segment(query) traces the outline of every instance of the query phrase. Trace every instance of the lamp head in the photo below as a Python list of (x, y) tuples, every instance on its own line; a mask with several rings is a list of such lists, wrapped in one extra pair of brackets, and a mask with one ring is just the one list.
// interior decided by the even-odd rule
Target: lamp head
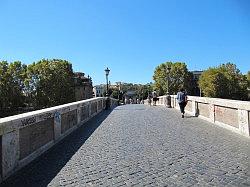
[(110, 71), (108, 68), (108, 66), (105, 70), (106, 76), (108, 76)]

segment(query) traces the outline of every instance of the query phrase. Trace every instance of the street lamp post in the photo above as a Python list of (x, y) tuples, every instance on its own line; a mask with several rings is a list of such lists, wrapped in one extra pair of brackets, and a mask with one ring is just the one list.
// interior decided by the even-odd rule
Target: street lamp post
[(166, 70), (167, 76), (166, 77), (167, 81), (166, 79), (167, 83), (167, 91), (166, 102), (166, 106), (167, 108), (171, 108), (171, 96), (169, 94), (169, 75), (171, 68), (170, 66), (167, 66)]
[(118, 87), (118, 104), (119, 106), (120, 98), (120, 94), (121, 86), (121, 82), (118, 82), (116, 83)]
[(109, 91), (108, 77), (110, 70), (109, 71), (108, 66), (105, 70), (106, 78), (106, 91), (107, 89), (106, 94), (106, 98), (107, 96), (106, 101), (106, 109), (109, 109), (110, 108), (110, 104)]

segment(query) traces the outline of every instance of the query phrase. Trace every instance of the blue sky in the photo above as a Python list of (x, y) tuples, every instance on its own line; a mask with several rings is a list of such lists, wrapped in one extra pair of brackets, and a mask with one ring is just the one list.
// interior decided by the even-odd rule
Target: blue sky
[(126, 0), (44, 0), (40, 1), (28, 0), (0, 0), (0, 60), (6, 60), (10, 61), (19, 60), (27, 64), (37, 61), (43, 58), (59, 58), (71, 61), (74, 71), (81, 71), (92, 77), (94, 84), (105, 83), (104, 69), (108, 66), (111, 70), (110, 75), (111, 84), (118, 81), (137, 83), (147, 83), (152, 81), (152, 76), (156, 66), (167, 61), (178, 61), (185, 62), (190, 70), (202, 70), (212, 66), (217, 66), (222, 63), (231, 62), (235, 63), (242, 73), (246, 73), (250, 68), (250, 0), (244, 0)]

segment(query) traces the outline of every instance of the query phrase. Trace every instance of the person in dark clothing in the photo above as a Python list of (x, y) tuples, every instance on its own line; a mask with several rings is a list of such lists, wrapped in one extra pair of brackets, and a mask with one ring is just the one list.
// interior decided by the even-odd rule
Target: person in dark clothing
[(157, 94), (155, 90), (152, 92), (153, 102), (153, 106), (156, 106), (157, 98)]
[(182, 87), (179, 92), (177, 94), (177, 100), (179, 104), (181, 113), (182, 113), (182, 118), (184, 118), (185, 108), (185, 107), (187, 103), (187, 96), (185, 91)]

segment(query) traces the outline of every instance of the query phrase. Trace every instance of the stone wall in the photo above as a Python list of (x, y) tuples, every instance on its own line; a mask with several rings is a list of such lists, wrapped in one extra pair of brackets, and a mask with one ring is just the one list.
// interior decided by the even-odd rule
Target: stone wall
[(187, 111), (192, 112), (192, 101), (189, 101), (186, 106), (185, 109)]
[[(16, 171), (30, 162), (61, 140), (85, 122), (100, 112), (105, 108), (106, 98), (99, 97), (67, 104), (45, 109), (22, 114), (8, 117), (0, 119), (0, 182), (8, 177)], [(118, 101), (111, 98), (111, 107), (115, 107)]]
[[(186, 107), (186, 112), (194, 116), (197, 116), (223, 127), (245, 136), (250, 137), (250, 102), (246, 101), (233, 100), (214, 98), (188, 96), (188, 103)], [(176, 100), (176, 96), (171, 94), (171, 106), (174, 108), (179, 109), (179, 106)], [(166, 96), (160, 96), (157, 105), (164, 105), (166, 100)]]
[(214, 106), (214, 118), (215, 118), (214, 120), (218, 122), (223, 122), (221, 123), (227, 124), (236, 128), (239, 128), (239, 122), (238, 124), (239, 119), (238, 118), (238, 109), (234, 108), (230, 108), (221, 106)]
[(210, 116), (209, 111), (209, 104), (207, 103), (197, 102), (197, 110), (196, 115), (205, 116), (203, 117), (209, 118), (209, 114)]
[[(2, 151), (0, 151), (0, 181), (2, 181)], [(0, 136), (0, 150), (2, 150), (2, 136)]]
[(54, 140), (54, 119), (52, 118), (50, 118), (43, 121), (41, 121), (32, 125), (27, 126), (19, 129), (19, 141), (20, 153), (19, 160), (21, 160), (26, 157), (32, 153), (36, 150), (50, 142)]

